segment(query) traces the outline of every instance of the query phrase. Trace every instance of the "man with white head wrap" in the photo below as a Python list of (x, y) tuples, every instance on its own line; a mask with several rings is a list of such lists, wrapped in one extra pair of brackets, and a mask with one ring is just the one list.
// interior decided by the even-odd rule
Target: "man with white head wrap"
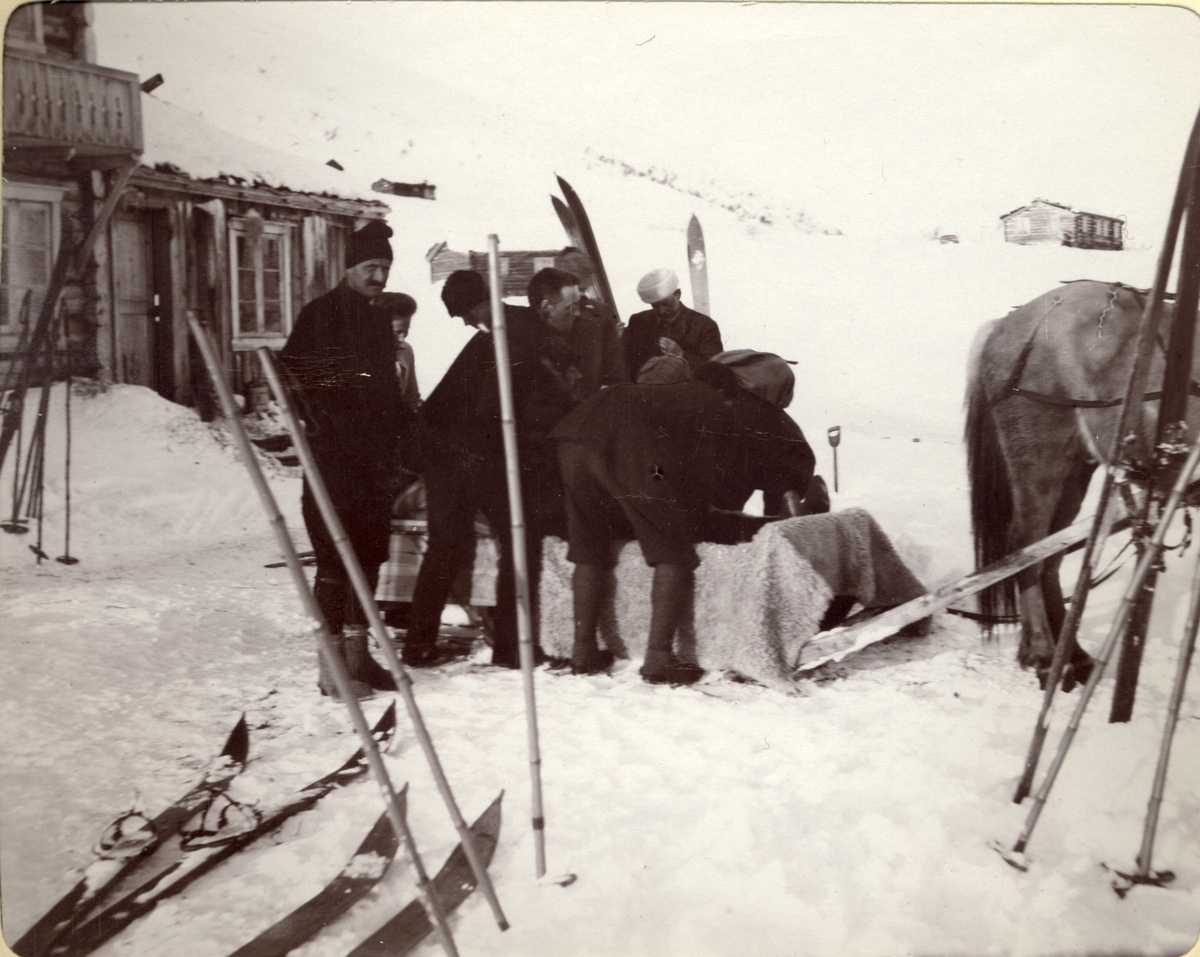
[[(631, 316), (624, 336), (626, 365), (634, 381), (678, 381), (687, 375), (681, 370), (663, 379), (663, 370), (654, 367), (677, 365), (681, 359), (691, 371), (723, 350), (720, 330), (714, 320), (683, 305), (678, 278), (672, 269), (662, 268), (646, 274), (638, 283), (637, 292), (642, 301), (650, 305), (650, 309)], [(669, 357), (666, 361), (654, 362), (644, 378), (638, 376), (648, 363), (661, 357)]]

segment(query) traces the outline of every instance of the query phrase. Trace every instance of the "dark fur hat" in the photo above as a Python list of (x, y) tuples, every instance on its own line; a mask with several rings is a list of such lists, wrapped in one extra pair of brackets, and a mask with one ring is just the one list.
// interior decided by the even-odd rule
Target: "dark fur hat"
[(393, 260), (393, 253), (388, 239), (393, 235), (393, 231), (383, 220), (371, 220), (359, 230), (351, 234), (346, 244), (345, 265), (348, 269), (362, 262), (375, 259)]

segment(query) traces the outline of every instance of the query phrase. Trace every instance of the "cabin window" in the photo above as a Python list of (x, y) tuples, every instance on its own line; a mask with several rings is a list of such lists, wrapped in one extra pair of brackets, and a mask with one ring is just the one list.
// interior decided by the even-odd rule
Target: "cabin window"
[(5, 185), (3, 207), (2, 248), (0, 252), (0, 333), (7, 337), (19, 335), (24, 302), (28, 299), (28, 322), (35, 322), (48, 287), (60, 234), (60, 208), (63, 192), (58, 189), (9, 183)]
[(289, 227), (285, 224), (265, 222), (258, 216), (249, 216), (232, 222), (230, 226), (230, 244), (231, 296), (234, 321), (234, 347), (240, 349), (252, 349), (264, 344), (281, 346), (291, 330), (291, 239)]
[(14, 10), (5, 28), (5, 45), (10, 48), (54, 57), (58, 59), (87, 59), (88, 14), (82, 3), (67, 4), (27, 3)]

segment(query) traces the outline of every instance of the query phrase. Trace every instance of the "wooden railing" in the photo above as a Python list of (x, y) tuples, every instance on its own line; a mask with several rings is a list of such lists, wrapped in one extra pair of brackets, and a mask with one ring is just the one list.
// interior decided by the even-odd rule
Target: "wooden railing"
[(142, 145), (139, 80), (135, 74), (81, 62), (52, 60), (30, 53), (9, 50), (4, 53), (3, 126), (5, 147), (62, 147), (75, 149), (85, 154), (141, 153)]

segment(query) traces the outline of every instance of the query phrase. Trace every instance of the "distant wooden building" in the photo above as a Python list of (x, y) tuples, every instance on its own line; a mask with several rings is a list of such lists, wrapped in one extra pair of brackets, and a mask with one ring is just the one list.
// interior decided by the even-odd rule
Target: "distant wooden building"
[(1040, 244), (1051, 243), (1081, 248), (1119, 250), (1123, 248), (1124, 223), (1121, 219), (1092, 213), (1076, 211), (1067, 206), (1036, 198), (1032, 203), (1014, 210), (1001, 216), (1005, 241), (1020, 244)]
[(425, 182), (418, 184), (411, 184), (391, 181), (384, 179), (380, 179), (372, 184), (372, 190), (376, 192), (404, 197), (417, 198), (435, 200), (436, 186)]
[[(200, 117), (141, 92), (137, 75), (94, 65), (88, 3), (38, 4), (19, 6), (7, 24), (4, 52), (3, 282), (0, 286), (0, 377), (22, 362), (22, 333), (37, 316), (62, 244), (73, 250), (90, 230), (98, 233), (89, 255), (67, 272), (57, 307), (64, 321), (56, 369), (111, 382), (142, 384), (179, 403), (192, 404), (207, 394), (206, 377), (190, 339), (186, 317), (193, 311), (212, 331), (235, 386), (242, 389), (259, 374), (252, 350), (261, 345), (281, 349), (303, 304), (328, 290), (341, 279), (345, 237), (366, 220), (387, 216), (387, 204), (345, 186), (345, 175), (321, 163), (289, 156), (215, 128)], [(106, 199), (118, 194), (110, 219), (92, 230)]]
[[(502, 283), (502, 297), (526, 296), (529, 282), (535, 273), (545, 268), (553, 267), (563, 250), (520, 251), (506, 251), (501, 249), (499, 265)], [(477, 252), (460, 253), (449, 249), (446, 242), (442, 242), (431, 248), (425, 256), (431, 267), (431, 281), (436, 283), (443, 280), (456, 270), (474, 270), (487, 278), (489, 274), (488, 254)]]

